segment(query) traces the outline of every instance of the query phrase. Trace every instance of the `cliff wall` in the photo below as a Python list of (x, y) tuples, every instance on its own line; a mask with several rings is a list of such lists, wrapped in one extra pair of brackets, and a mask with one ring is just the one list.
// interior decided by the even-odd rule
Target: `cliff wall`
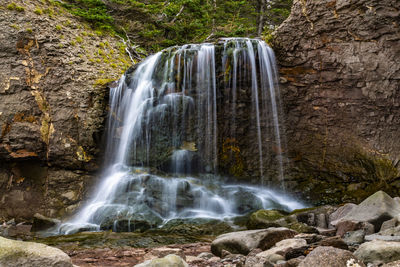
[(312, 1), (296, 0), (293, 5), (291, 15), (276, 31), (273, 43), (280, 67), (282, 93), (286, 118), (288, 145), (291, 160), (290, 179), (289, 185), (315, 202), (344, 201), (351, 199), (356, 201), (381, 188), (394, 194), (399, 193), (400, 141), (400, 2), (387, 0), (334, 0)]

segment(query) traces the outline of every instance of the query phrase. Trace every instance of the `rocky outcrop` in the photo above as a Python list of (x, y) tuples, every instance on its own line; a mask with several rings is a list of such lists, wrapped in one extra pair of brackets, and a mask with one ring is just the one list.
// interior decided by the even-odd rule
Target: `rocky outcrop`
[(0, 237), (0, 266), (12, 266), (31, 267), (48, 266), (71, 267), (73, 266), (71, 260), (68, 255), (59, 249), (55, 248), (42, 244), (30, 242), (16, 241)]
[(66, 12), (56, 4), (36, 0), (32, 1), (11, 1), (7, 0), (0, 3), (0, 99), (0, 196), (0, 217), (31, 218), (35, 212), (50, 216), (59, 216), (75, 208), (85, 191), (86, 185), (92, 182), (92, 172), (97, 169), (101, 137), (106, 113), (107, 91), (105, 85), (108, 81), (117, 79), (124, 67), (131, 64), (119, 39), (101, 35)]
[(400, 66), (399, 62), (400, 44), (400, 29), (398, 17), (400, 16), (400, 2), (387, 0), (362, 0), (358, 1), (344, 0), (336, 0), (310, 1), (296, 0), (293, 5), (291, 15), (276, 31), (273, 44), (280, 67), (282, 98), (286, 115), (286, 123), (289, 154), (293, 166), (288, 172), (292, 178), (286, 184), (312, 201), (321, 203), (351, 201), (359, 201), (377, 189), (387, 187), (392, 194), (400, 192), (398, 179), (400, 164), (400, 90)]

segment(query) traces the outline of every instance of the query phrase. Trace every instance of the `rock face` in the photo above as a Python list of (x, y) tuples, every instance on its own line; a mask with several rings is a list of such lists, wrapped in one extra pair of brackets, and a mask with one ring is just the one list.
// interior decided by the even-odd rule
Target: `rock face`
[(400, 146), (400, 90), (400, 66), (398, 62), (400, 50), (400, 33), (399, 28), (400, 2), (388, 0), (362, 0), (358, 1), (342, 0), (305, 1), (295, 0), (290, 17), (276, 31), (273, 44), (280, 68), (282, 97), (286, 116), (287, 138), (290, 157), (294, 164), (291, 170), (292, 182), (288, 182), (288, 186), (308, 197), (312, 201), (322, 203), (349, 200), (357, 202), (379, 188), (384, 188), (385, 183), (390, 184), (392, 193), (398, 193), (399, 185), (393, 180), (399, 176)]
[[(123, 68), (121, 60), (127, 61), (123, 65), (130, 64), (124, 54), (119, 54), (118, 39), (98, 35), (57, 6), (39, 1), (12, 1), (6, 0), (1, 2), (0, 23), (0, 101), (0, 196), (0, 217), (31, 218), (35, 212), (50, 216), (59, 216), (75, 208), (92, 177), (91, 173), (97, 168), (101, 137), (104, 125), (108, 91), (104, 85), (108, 80), (117, 79)], [(19, 11), (7, 6), (12, 2), (24, 9)]]
[(43, 244), (10, 240), (5, 238), (0, 237), (0, 266), (16, 266), (25, 267), (32, 266), (30, 267), (48, 266), (71, 267), (73, 266), (71, 260), (68, 255), (59, 249), (47, 246)]

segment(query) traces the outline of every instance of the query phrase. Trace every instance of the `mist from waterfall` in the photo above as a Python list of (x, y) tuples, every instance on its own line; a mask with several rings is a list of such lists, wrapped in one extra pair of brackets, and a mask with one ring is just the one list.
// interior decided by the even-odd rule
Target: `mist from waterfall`
[[(223, 50), (218, 52), (214, 44), (194, 44), (170, 48), (151, 56), (121, 77), (117, 87), (110, 89), (110, 110), (107, 125), (107, 137), (105, 155), (105, 164), (101, 183), (96, 189), (95, 193), (74, 217), (61, 225), (57, 231), (67, 234), (85, 230), (103, 230), (120, 228), (125, 224), (127, 232), (147, 223), (149, 227), (156, 227), (174, 218), (203, 218), (224, 219), (242, 215), (255, 210), (275, 208), (289, 211), (304, 206), (285, 195), (266, 188), (266, 155), (272, 155), (276, 163), (276, 176), (284, 189), (284, 160), (282, 155), (284, 140), (281, 133), (279, 89), (277, 85), (277, 73), (273, 51), (263, 41), (244, 38), (220, 39)], [(251, 122), (255, 129), (255, 141), (257, 145), (258, 168), (262, 187), (228, 183), (218, 176), (221, 140), (238, 140), (237, 124), (239, 120), (237, 98), (248, 88), (251, 95)], [(230, 112), (228, 133), (219, 132), (220, 117), (219, 112), (222, 107)], [(221, 84), (230, 91), (226, 94), (227, 103), (220, 103), (222, 91)], [(268, 141), (279, 152), (272, 154), (264, 150)]]

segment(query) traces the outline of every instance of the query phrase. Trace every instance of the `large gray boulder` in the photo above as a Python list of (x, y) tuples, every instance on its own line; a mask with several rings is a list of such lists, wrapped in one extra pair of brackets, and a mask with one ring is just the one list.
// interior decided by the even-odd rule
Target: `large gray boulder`
[(48, 246), (40, 243), (17, 241), (4, 238), (0, 237), (0, 266), (36, 267), (50, 266), (65, 267), (73, 267), (70, 257), (65, 253), (59, 249)]
[(231, 253), (236, 254), (240, 254), (247, 255), (252, 249), (259, 248), (263, 250), (267, 250), (273, 246), (278, 242), (282, 240), (294, 237), (297, 233), (294, 231), (283, 227), (277, 228), (271, 227), (271, 228), (260, 230), (252, 230), (235, 232), (224, 234), (219, 236), (212, 242), (211, 246), (211, 250), (214, 255), (221, 256), (222, 249)]
[(365, 267), (366, 266), (349, 251), (336, 248), (332, 247), (326, 247), (322, 246), (317, 248), (307, 255), (307, 257), (297, 266), (300, 267), (323, 266), (335, 267), (352, 266), (358, 266), (354, 264), (357, 264), (361, 267)]
[(263, 257), (268, 259), (271, 255), (276, 254), (277, 254), (281, 255), (285, 257), (286, 253), (294, 249), (305, 247), (303, 248), (307, 248), (307, 244), (306, 240), (298, 238), (293, 238), (291, 239), (286, 239), (278, 242), (271, 248), (256, 255), (258, 257)]
[(335, 221), (331, 222), (332, 225), (336, 225), (343, 221), (350, 221), (369, 222), (375, 226), (375, 231), (379, 231), (382, 223), (393, 218), (400, 213), (400, 206), (399, 202), (390, 197), (389, 195), (382, 191), (378, 191), (366, 199), (362, 202), (356, 207), (352, 208), (350, 212), (343, 217)]
[(180, 257), (176, 255), (172, 254), (168, 255), (163, 258), (159, 258), (150, 260), (148, 260), (140, 264), (135, 265), (135, 267), (188, 267), (189, 265)]
[(368, 242), (361, 244), (359, 248), (354, 252), (354, 255), (366, 263), (386, 263), (395, 261), (400, 260), (400, 242), (394, 242), (378, 240), (373, 240), (375, 241)]

